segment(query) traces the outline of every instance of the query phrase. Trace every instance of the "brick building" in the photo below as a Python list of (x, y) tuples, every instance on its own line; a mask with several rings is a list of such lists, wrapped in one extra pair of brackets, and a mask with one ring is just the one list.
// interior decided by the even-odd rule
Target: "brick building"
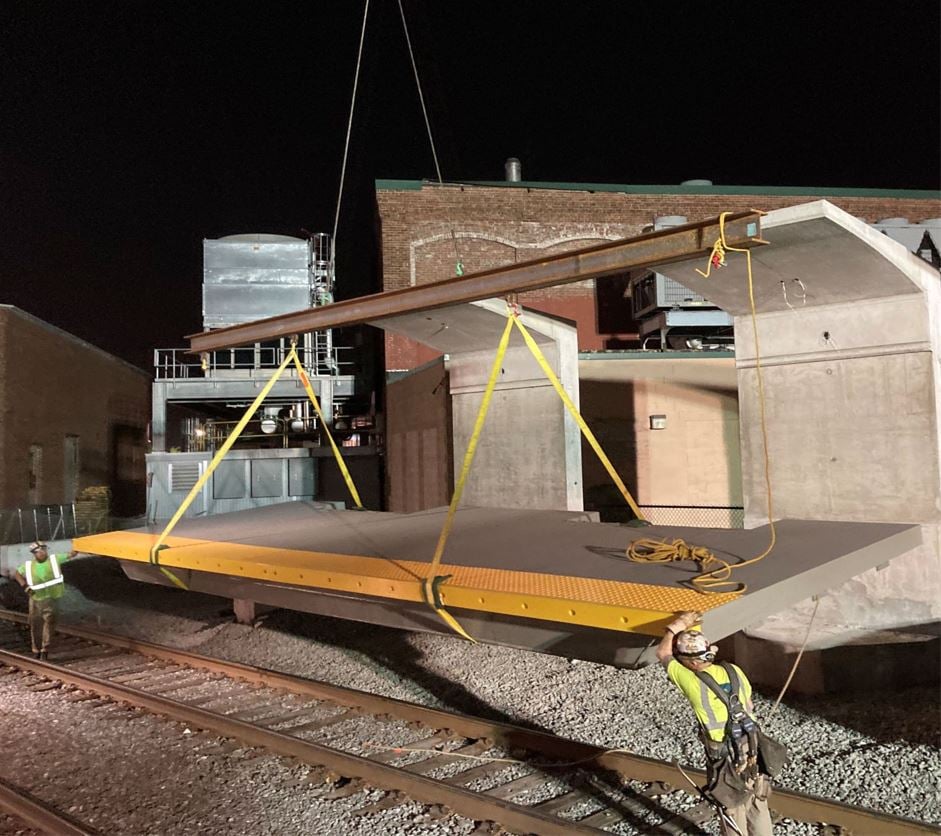
[[(465, 274), (481, 271), (640, 234), (660, 216), (685, 216), (691, 223), (724, 213), (755, 209), (765, 211), (823, 199), (872, 224), (885, 218), (904, 218), (914, 223), (941, 217), (941, 200), (936, 192), (782, 187), (678, 186), (647, 186), (539, 183), (447, 184), (443, 186), (419, 181), (379, 180), (376, 184), (382, 251), (382, 290), (390, 290), (454, 277), (456, 261), (462, 262)], [(624, 299), (626, 281), (610, 278), (597, 283), (589, 281), (521, 294), (520, 303), (540, 311), (577, 321), (580, 349), (587, 352), (636, 346), (637, 330)], [(386, 370), (409, 370), (435, 357), (434, 352), (401, 336), (386, 335)]]
[[(842, 189), (726, 187), (708, 185), (634, 186), (510, 182), (468, 185), (384, 180), (376, 184), (382, 255), (382, 290), (392, 290), (454, 277), (459, 261), (467, 274), (637, 235), (663, 216), (682, 216), (691, 222), (747, 209), (771, 210), (823, 199), (870, 223), (894, 219), (888, 226), (905, 227), (904, 243), (938, 264), (938, 235), (914, 226), (941, 217), (941, 200), (936, 192)], [(674, 524), (741, 525), (742, 488), (736, 372), (733, 352), (642, 352), (629, 298), (629, 276), (563, 285), (520, 294), (519, 301), (526, 308), (574, 321), (578, 332), (581, 411), (641, 505), (652, 506), (647, 512), (652, 521)], [(411, 511), (442, 504), (450, 496), (454, 456), (450, 436), (446, 365), (435, 351), (402, 335), (385, 333), (385, 367), (390, 381), (414, 370), (422, 370), (387, 387), (387, 508), (396, 511)], [(591, 452), (582, 446), (584, 507), (604, 512), (620, 502)], [(653, 416), (668, 416), (667, 431), (655, 430)]]
[(112, 511), (117, 515), (131, 515), (144, 512), (144, 460), (150, 404), (151, 375), (15, 307), (0, 304), (0, 453), (4, 465), (0, 469), (0, 508), (72, 502), (81, 490), (90, 486), (108, 486), (112, 492)]

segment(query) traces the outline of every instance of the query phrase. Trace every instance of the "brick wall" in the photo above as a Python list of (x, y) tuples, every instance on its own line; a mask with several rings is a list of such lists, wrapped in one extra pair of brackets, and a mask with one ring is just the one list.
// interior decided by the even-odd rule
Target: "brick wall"
[(386, 391), (387, 426), (386, 433), (387, 476), (386, 481), (386, 510), (405, 513), (446, 505), (450, 502), (453, 478), (452, 469), (450, 391), (444, 362), (439, 360), (430, 365), (388, 385)]
[[(913, 222), (941, 216), (941, 200), (910, 197), (859, 197), (808, 195), (635, 194), (518, 187), (423, 186), (420, 190), (379, 190), (377, 198), (382, 234), (383, 290), (391, 290), (453, 277), (457, 259), (461, 259), (466, 274), (640, 234), (657, 216), (685, 215), (690, 222), (714, 217), (724, 211), (771, 210), (824, 198), (870, 223), (886, 217), (906, 217)], [(636, 327), (626, 314), (630, 306), (623, 301), (624, 284), (610, 278), (603, 280), (597, 290), (593, 281), (572, 284), (521, 294), (520, 302), (537, 310), (577, 321), (581, 349), (588, 350), (628, 346), (636, 336)], [(427, 361), (434, 353), (399, 335), (386, 334), (386, 369), (411, 369)]]
[(115, 514), (143, 513), (147, 422), (150, 414), (151, 376), (98, 349), (15, 308), (0, 306), (0, 447), (4, 467), (0, 468), (0, 508), (29, 504), (29, 457), (31, 444), (42, 448), (42, 476), (36, 501), (45, 505), (65, 502), (65, 437), (78, 436), (79, 460), (78, 489), (93, 485), (107, 485), (112, 489)]

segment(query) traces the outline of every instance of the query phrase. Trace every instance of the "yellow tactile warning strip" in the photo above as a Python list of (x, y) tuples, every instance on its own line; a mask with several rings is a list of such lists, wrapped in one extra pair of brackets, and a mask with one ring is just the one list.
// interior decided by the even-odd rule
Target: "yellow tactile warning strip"
[[(540, 573), (440, 564), (439, 574), (451, 576), (439, 589), (444, 606), (657, 636), (677, 611), (712, 609), (739, 597), (737, 593), (706, 595), (689, 589)], [(396, 560), (362, 556), (287, 549), (170, 536), (159, 556), (161, 566), (256, 579), (260, 581), (395, 599), (410, 602), (422, 602), (421, 580), (428, 571), (428, 562)], [(146, 563), (157, 535), (132, 532), (114, 532), (74, 539), (74, 547), (80, 551)]]

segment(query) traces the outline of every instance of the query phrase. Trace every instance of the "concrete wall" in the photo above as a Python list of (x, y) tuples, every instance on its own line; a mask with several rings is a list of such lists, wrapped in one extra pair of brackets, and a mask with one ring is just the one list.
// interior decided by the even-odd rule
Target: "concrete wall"
[(0, 470), (0, 508), (29, 504), (29, 446), (38, 444), (42, 449), (42, 477), (36, 501), (42, 504), (56, 504), (67, 500), (65, 453), (66, 436), (78, 436), (79, 458), (78, 489), (93, 485), (108, 485), (113, 491), (112, 511), (126, 516), (144, 511), (144, 460), (150, 397), (150, 375), (12, 306), (0, 306), (0, 452), (4, 464)]
[[(885, 257), (885, 285), (903, 275), (909, 280), (905, 294), (763, 313), (758, 316), (775, 517), (922, 523), (924, 546), (893, 560), (889, 565), (863, 574), (822, 596), (810, 646), (823, 648), (853, 640), (871, 642), (906, 641), (933, 636), (941, 619), (941, 477), (939, 431), (941, 332), (941, 284), (936, 271), (894, 243), (849, 219), (841, 222)], [(756, 526), (766, 519), (766, 495), (752, 324), (748, 316), (736, 318), (743, 451), (744, 491), (748, 523)], [(792, 610), (773, 616), (749, 630), (749, 635), (797, 645), (802, 639), (814, 604), (808, 601)], [(843, 271), (837, 254), (833, 257), (831, 287), (850, 292), (860, 284), (858, 275)]]
[[(383, 291), (445, 279), (455, 275), (456, 248), (467, 274), (638, 234), (658, 216), (682, 215), (693, 221), (714, 217), (723, 211), (770, 210), (824, 198), (869, 223), (886, 217), (906, 217), (914, 222), (941, 216), (941, 200), (880, 194), (858, 196), (799, 193), (756, 194), (745, 188), (741, 194), (694, 193), (682, 194), (656, 193), (656, 187), (624, 187), (650, 189), (649, 194), (606, 190), (542, 188), (529, 183), (517, 186), (444, 186), (403, 183), (396, 189), (393, 181), (376, 190), (381, 227)], [(520, 301), (526, 307), (576, 320), (580, 351), (629, 347), (638, 332), (618, 278), (607, 278), (596, 284), (590, 281), (521, 294)], [(412, 369), (431, 359), (436, 353), (402, 335), (386, 334), (386, 369)]]
[[(742, 496), (737, 377), (733, 356), (712, 357), (707, 353), (678, 357), (652, 352), (645, 355), (638, 352), (621, 355), (600, 354), (580, 361), (579, 374), (583, 415), (639, 505), (741, 506)], [(584, 442), (582, 451), (586, 509), (602, 511), (602, 518), (618, 519), (617, 510), (625, 504), (593, 451)], [(652, 509), (647, 514), (653, 522), (726, 527), (738, 522), (738, 515), (730, 511), (669, 511)], [(666, 429), (651, 429), (650, 415), (665, 415)]]
[(453, 487), (451, 440), (450, 392), (448, 374), (443, 358), (438, 358), (425, 367), (386, 385), (386, 411), (387, 417), (386, 450), (387, 471), (386, 484), (386, 510), (407, 513), (449, 504)]
[[(376, 323), (379, 327), (434, 346), (448, 357), (390, 385), (387, 404), (389, 447), (388, 462), (389, 508), (415, 510), (450, 503), (453, 480), (459, 477), (493, 365), (500, 338), (508, 323), (506, 303), (495, 299), (438, 309), (433, 316), (424, 313), (387, 318)], [(502, 362), (461, 503), (474, 506), (582, 510), (581, 436), (578, 427), (515, 327)], [(570, 323), (525, 311), (519, 319), (541, 351), (575, 408), (579, 403), (577, 333)], [(450, 469), (440, 456), (444, 451), (450, 459)]]

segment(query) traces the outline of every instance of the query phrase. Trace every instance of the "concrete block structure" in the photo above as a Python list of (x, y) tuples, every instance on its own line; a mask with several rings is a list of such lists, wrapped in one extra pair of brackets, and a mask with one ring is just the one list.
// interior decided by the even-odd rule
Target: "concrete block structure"
[(71, 503), (85, 486), (108, 486), (112, 491), (112, 513), (124, 517), (144, 512), (146, 436), (150, 402), (150, 375), (143, 371), (15, 307), (0, 304), (0, 453), (4, 465), (0, 469), (0, 509), (30, 505)]
[[(773, 517), (783, 519), (917, 523), (922, 527), (923, 545), (830, 591), (821, 599), (813, 648), (853, 641), (886, 642), (931, 637), (941, 619), (941, 279), (937, 270), (902, 244), (824, 200), (772, 212), (763, 219), (762, 235), (770, 244), (753, 253), (754, 318), (751, 310), (745, 257), (730, 253), (728, 266), (705, 280), (690, 261), (661, 268), (676, 281), (701, 291), (707, 286), (714, 299), (735, 318), (746, 527), (754, 527), (767, 521), (768, 497), (761, 412), (764, 405)], [(752, 629), (754, 636), (799, 646), (814, 606), (809, 600), (794, 611), (783, 612)], [(764, 397), (758, 386), (759, 361)]]
[[(730, 187), (705, 185), (631, 186), (515, 182), (466, 185), (385, 180), (376, 184), (382, 247), (382, 290), (395, 290), (453, 277), (459, 265), (467, 274), (638, 234), (661, 220), (680, 216), (692, 221), (752, 208), (768, 211), (824, 197), (893, 238), (929, 248), (928, 257), (937, 259), (937, 231), (923, 222), (941, 216), (941, 200), (933, 193), (878, 190)], [(632, 493), (651, 519), (664, 524), (742, 526), (743, 499), (736, 374), (733, 351), (675, 352), (641, 351), (640, 326), (631, 316), (630, 276), (616, 276), (519, 294), (524, 309), (567, 320), (575, 327), (580, 355), (578, 375), (582, 412)], [(448, 399), (450, 361), (432, 346), (388, 329), (385, 335), (388, 429), (387, 508), (396, 512), (433, 507), (447, 501), (454, 468), (442, 445), (451, 444), (455, 460), (464, 451), (452, 422), (474, 419), (454, 412)], [(584, 507), (614, 520), (624, 513), (624, 503), (590, 450), (582, 447)], [(535, 434), (536, 426), (517, 413), (504, 426), (490, 430), (512, 439)], [(404, 373), (421, 368), (422, 381), (402, 379)], [(434, 389), (434, 406), (425, 402)], [(434, 416), (434, 429), (424, 425)]]
[[(382, 290), (394, 290), (498, 267), (639, 234), (660, 221), (681, 217), (695, 222), (728, 211), (778, 209), (824, 198), (879, 230), (876, 234), (901, 241), (929, 260), (938, 261), (940, 201), (935, 193), (885, 190), (730, 187), (708, 185), (646, 186), (519, 182), (439, 185), (425, 182), (384, 180), (375, 184), (382, 243)], [(583, 414), (637, 500), (653, 521), (678, 525), (743, 525), (743, 498), (736, 374), (733, 351), (674, 352), (641, 351), (640, 324), (631, 317), (630, 276), (616, 276), (519, 294), (523, 309), (569, 321), (577, 331), (579, 392)], [(440, 468), (447, 437), (455, 460), (461, 455), (462, 421), (474, 421), (442, 401), (450, 386), (450, 359), (434, 348), (403, 333), (385, 331), (385, 365), (388, 378), (389, 454), (386, 488), (389, 511), (419, 510), (447, 501), (453, 470)], [(624, 504), (587, 445), (582, 449), (584, 507), (612, 520), (623, 514)], [(437, 407), (419, 417), (416, 396), (420, 382), (403, 383), (402, 374), (421, 368), (435, 394)], [(536, 431), (519, 413), (501, 429), (509, 444)], [(397, 449), (399, 426), (409, 437), (411, 456)], [(499, 495), (485, 490), (478, 500)], [(521, 492), (517, 502), (530, 502)]]

